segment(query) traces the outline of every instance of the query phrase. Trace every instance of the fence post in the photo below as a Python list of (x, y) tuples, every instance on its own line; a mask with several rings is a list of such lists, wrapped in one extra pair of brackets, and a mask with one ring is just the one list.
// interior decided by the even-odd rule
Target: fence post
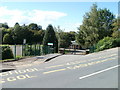
[(35, 47), (35, 51), (34, 55), (36, 56), (36, 43), (35, 45), (34, 49)]
[(32, 56), (32, 45), (30, 45), (30, 56)]
[(23, 51), (23, 44), (22, 47), (22, 58), (24, 56)]
[(16, 43), (14, 46), (14, 58), (16, 61)]
[(39, 57), (40, 55), (40, 51), (41, 53), (40, 48), (40, 44), (39, 47)]

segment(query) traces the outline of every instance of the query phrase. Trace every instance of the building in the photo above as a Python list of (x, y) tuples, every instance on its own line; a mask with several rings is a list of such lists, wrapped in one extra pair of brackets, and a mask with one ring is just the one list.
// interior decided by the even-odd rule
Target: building
[(75, 41), (71, 41), (70, 49), (75, 49), (73, 50), (77, 49), (81, 49), (81, 46)]

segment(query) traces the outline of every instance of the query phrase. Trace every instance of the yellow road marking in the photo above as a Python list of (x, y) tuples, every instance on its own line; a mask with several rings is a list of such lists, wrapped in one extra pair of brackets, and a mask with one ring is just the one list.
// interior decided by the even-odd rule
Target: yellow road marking
[(34, 78), (38, 76), (31, 76), (27, 74), (23, 74), (25, 75), (20, 75), (12, 77), (8, 77), (5, 79), (2, 78), (2, 80), (0, 80), (0, 83), (13, 82), (14, 81), (27, 79)]
[(50, 68), (57, 67), (64, 66), (64, 64), (60, 64), (62, 65), (58, 65), (47, 67), (45, 68)]
[(107, 56), (95, 58), (87, 60), (82, 61), (78, 61), (78, 60), (73, 62), (69, 62), (65, 64), (58, 65), (47, 67), (45, 68), (51, 68), (64, 66), (69, 65), (73, 65), (85, 62), (90, 61), (92, 61), (98, 59), (102, 59), (113, 56), (116, 56), (118, 54), (112, 54), (109, 56)]
[(90, 63), (76, 65), (71, 67), (67, 67), (63, 69), (54, 70), (45, 72), (43, 72), (43, 74), (47, 74), (60, 71), (69, 70), (77, 69), (83, 67), (91, 66), (96, 64), (106, 62), (107, 61), (117, 59), (115, 58), (108, 58), (110, 59), (105, 59), (98, 61), (88, 62)]
[(70, 70), (77, 69), (83, 67), (91, 66), (97, 64), (101, 63), (112, 60), (117, 59), (115, 58), (111, 58), (109, 59), (104, 59), (99, 61), (95, 61), (84, 64), (81, 64), (73, 66), (67, 67), (67, 69), (72, 69)]
[(6, 76), (14, 74), (21, 74), (31, 72), (39, 71), (41, 69), (34, 68), (30, 68), (28, 69), (20, 70), (16, 70), (12, 72), (11, 71), (0, 73), (0, 76)]
[(64, 69), (52, 70), (54, 71), (43, 72), (43, 74), (46, 74), (55, 72), (67, 70), (65, 68)]

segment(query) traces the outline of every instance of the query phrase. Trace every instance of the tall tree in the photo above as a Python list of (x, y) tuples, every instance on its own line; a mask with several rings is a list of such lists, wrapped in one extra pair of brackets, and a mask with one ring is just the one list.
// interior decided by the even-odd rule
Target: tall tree
[(28, 26), (30, 30), (42, 30), (42, 26), (38, 25), (34, 23), (30, 23), (32, 24), (28, 24), (30, 25)]
[(59, 48), (68, 48), (70, 45), (72, 40), (73, 42), (75, 40), (76, 32), (72, 31), (68, 32), (64, 32), (64, 30), (60, 29), (60, 26), (56, 27), (58, 28), (54, 27), (56, 34), (56, 35), (58, 39), (58, 42), (59, 46), (58, 44)]
[(8, 24), (7, 23), (3, 23), (2, 26), (3, 27), (7, 29), (9, 28)]
[(111, 11), (109, 10), (105, 8), (106, 9), (100, 9), (98, 10), (98, 14), (99, 20), (98, 18), (99, 22), (98, 24), (99, 34), (99, 39), (103, 39), (104, 37), (111, 36), (111, 35), (113, 31), (112, 32), (113, 26), (114, 25), (112, 25), (115, 18), (116, 17), (112, 14), (114, 13), (109, 12)]
[(71, 34), (68, 32), (61, 32), (60, 35), (60, 48), (68, 48), (70, 45), (72, 40), (71, 39)]
[(58, 52), (58, 41), (54, 30), (52, 25), (48, 25), (48, 26), (45, 33), (43, 40), (43, 45), (46, 46), (49, 44), (47, 43), (53, 43), (54, 51), (54, 52)]
[(107, 36), (111, 36), (112, 32), (112, 22), (115, 17), (114, 16), (109, 10), (105, 9), (97, 9), (97, 5), (95, 4), (93, 4), (92, 8), (91, 6), (91, 11), (85, 14), (83, 18), (83, 24), (78, 28), (79, 30), (77, 37), (77, 40), (80, 45), (86, 48), (88, 48), (93, 45), (95, 44), (101, 39)]
[(118, 17), (118, 18), (114, 20), (113, 24), (112, 24), (114, 28), (112, 29), (113, 31), (112, 36), (115, 38), (120, 38), (120, 26), (119, 28), (120, 24), (120, 17)]
[(45, 32), (45, 30), (41, 30), (37, 31), (38, 30), (32, 30), (32, 31), (34, 34), (32, 39), (32, 43), (37, 43), (42, 44), (43, 39)]
[(95, 4), (93, 4), (92, 8), (91, 6), (91, 11), (85, 14), (83, 18), (83, 24), (78, 28), (79, 30), (77, 38), (78, 43), (82, 46), (84, 47), (88, 47), (97, 42), (99, 36), (98, 33), (98, 18), (97, 5)]
[(27, 43), (31, 43), (32, 37), (33, 37), (33, 33), (29, 30), (27, 26), (22, 27), (17, 24), (16, 26), (15, 24), (14, 31), (14, 40), (16, 44), (23, 44), (23, 39), (26, 39)]

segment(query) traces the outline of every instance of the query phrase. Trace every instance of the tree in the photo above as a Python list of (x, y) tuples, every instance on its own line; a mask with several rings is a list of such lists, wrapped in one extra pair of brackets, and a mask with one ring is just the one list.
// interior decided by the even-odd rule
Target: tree
[(58, 41), (54, 30), (52, 25), (48, 25), (48, 26), (45, 33), (43, 40), (43, 46), (47, 46), (49, 42), (50, 43), (53, 43), (54, 51), (55, 52), (57, 53), (58, 51)]
[(3, 28), (1, 29), (2, 31), (2, 41), (4, 36), (4, 35), (8, 33), (7, 29)]
[(14, 27), (19, 26), (20, 26), (18, 22), (16, 22), (14, 26)]
[(11, 35), (7, 33), (7, 34), (4, 35), (3, 39), (3, 43), (6, 44), (13, 44), (14, 42), (12, 36), (13, 35)]
[(15, 45), (16, 44), (22, 44), (23, 40), (21, 33), (24, 33), (22, 32), (22, 28), (17, 22), (14, 26), (14, 35), (13, 36)]
[(66, 48), (70, 46), (72, 39), (71, 41), (70, 33), (66, 32), (61, 32), (60, 35), (60, 48)]
[(33, 35), (32, 31), (29, 30), (27, 26), (22, 27), (17, 24), (16, 26), (15, 24), (14, 31), (14, 36), (15, 44), (23, 44), (23, 40), (26, 39), (27, 43), (31, 43), (31, 42)]
[(61, 29), (60, 30), (60, 26), (57, 27), (54, 27), (54, 28), (56, 35), (56, 36), (58, 40), (58, 48), (60, 48), (61, 40), (61, 36), (60, 38), (61, 33), (65, 32)]
[(98, 25), (97, 26), (98, 22), (98, 18), (97, 5), (95, 4), (93, 4), (92, 8), (91, 6), (91, 11), (90, 12), (85, 14), (83, 18), (83, 24), (78, 28), (79, 30), (77, 37), (77, 40), (80, 45), (85, 48), (86, 46), (86, 48), (92, 45), (98, 41), (98, 36), (99, 38), (98, 31), (98, 27), (97, 29)]
[(33, 33), (33, 32), (29, 30), (27, 26), (23, 27), (22, 28), (21, 33), (22, 39), (26, 39), (26, 43), (31, 44), (32, 43)]
[(91, 6), (91, 11), (85, 14), (83, 18), (83, 24), (78, 28), (79, 30), (77, 37), (77, 41), (82, 47), (87, 48), (91, 47), (92, 46), (97, 43), (100, 39), (102, 39), (107, 36), (111, 36), (112, 32), (112, 23), (115, 17), (114, 16), (109, 10), (105, 9), (97, 9), (97, 5), (95, 4), (93, 4), (92, 8)]
[(68, 32), (64, 32), (64, 30), (60, 29), (60, 26), (56, 27), (58, 28), (54, 27), (58, 41), (58, 44), (59, 48), (68, 48), (70, 45), (72, 40), (73, 42), (75, 40), (76, 32), (72, 31)]
[[(14, 41), (13, 41), (13, 28), (9, 28), (10, 29), (2, 28), (2, 42), (3, 44), (14, 44)], [(6, 40), (4, 41), (3, 39), (5, 39), (7, 37), (8, 38), (9, 37), (11, 41), (8, 40), (6, 41)], [(7, 36), (6, 34), (8, 34)], [(6, 36), (5, 35), (6, 35)], [(7, 43), (8, 42), (8, 43)]]
[(42, 44), (43, 39), (45, 32), (44, 30), (38, 30), (40, 31), (34, 30), (31, 31), (34, 33), (32, 40), (32, 43), (37, 43)]
[(70, 30), (69, 35), (71, 41), (75, 41), (76, 33), (77, 32), (71, 31)]
[(30, 24), (28, 25), (30, 26), (28, 26), (30, 30), (42, 30), (42, 26), (38, 25), (40, 26), (36, 25), (38, 24), (32, 23)]
[(105, 8), (106, 9), (99, 9), (98, 12), (99, 21), (98, 25), (99, 33), (99, 40), (104, 38), (105, 37), (109, 36), (110, 38), (112, 34), (113, 33), (112, 28), (113, 30), (113, 25), (112, 25), (115, 18), (116, 17), (112, 14), (114, 13), (109, 12), (111, 11), (109, 10)]
[(2, 26), (3, 27), (7, 29), (9, 28), (8, 24), (7, 23), (3, 23)]
[(120, 38), (120, 32), (119, 28), (120, 24), (119, 26), (120, 20), (119, 16), (117, 19), (115, 19), (112, 25), (113, 25), (113, 29), (111, 30), (113, 30), (112, 37), (116, 38)]

